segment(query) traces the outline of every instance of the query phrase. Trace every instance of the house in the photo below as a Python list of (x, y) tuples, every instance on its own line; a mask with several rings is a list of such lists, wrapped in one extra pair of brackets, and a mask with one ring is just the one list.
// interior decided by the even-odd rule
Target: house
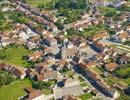
[(59, 71), (63, 69), (65, 67), (69, 68), (68, 67), (68, 62), (62, 59), (63, 60), (58, 61), (57, 64), (57, 68), (55, 68)]
[(61, 76), (59, 72), (55, 71), (47, 71), (41, 74), (37, 74), (37, 79), (40, 81), (47, 81), (51, 79), (53, 79), (60, 80), (61, 78)]
[(44, 73), (44, 72), (48, 71), (50, 66), (49, 65), (47, 62), (43, 62), (39, 63), (35, 65), (36, 69), (36, 71), (40, 74)]
[(10, 44), (11, 43), (13, 43), (12, 39), (7, 36), (6, 38), (6, 36), (2, 36), (1, 39), (1, 44), (2, 46), (6, 46)]
[(56, 56), (56, 55), (60, 53), (60, 47), (59, 49), (58, 45), (53, 45), (49, 47), (45, 47), (44, 49), (44, 53), (45, 55), (49, 53), (50, 53)]
[(123, 32), (119, 34), (118, 33), (118, 38), (119, 40), (117, 41), (121, 42), (125, 42), (126, 41), (128, 37), (128, 33), (127, 32)]
[(25, 92), (28, 94), (24, 96), (19, 99), (20, 100), (45, 100), (44, 94), (43, 94), (41, 90), (35, 90), (30, 88), (26, 88), (25, 91)]
[[(21, 79), (24, 79), (26, 75), (25, 69), (23, 67), (17, 67), (12, 65), (7, 65), (7, 64), (0, 64), (3, 65), (1, 66), (2, 70), (8, 71), (7, 72), (11, 73), (17, 77)], [(3, 67), (2, 67), (3, 66)]]
[(37, 73), (35, 69), (29, 68), (26, 70), (26, 73), (27, 77), (34, 78), (35, 77)]
[(127, 21), (127, 17), (129, 17), (125, 14), (121, 14), (119, 17), (120, 20)]
[(128, 88), (128, 85), (125, 83), (121, 81), (117, 82), (112, 86), (114, 87), (122, 91), (123, 91)]
[(51, 54), (48, 54), (43, 57), (44, 61), (48, 63), (48, 65), (52, 66), (53, 65), (55, 64), (56, 58), (55, 60), (55, 55)]
[(1, 71), (6, 64), (2, 63), (0, 63), (0, 67)]
[(41, 27), (36, 27), (35, 29), (36, 33), (43, 34), (41, 35), (47, 34), (47, 30), (46, 30)]
[(116, 35), (113, 35), (112, 37), (112, 41), (116, 42), (121, 43), (126, 41), (129, 35), (127, 32), (123, 31), (124, 32), (120, 32)]
[(101, 52), (102, 53), (95, 54), (93, 57), (93, 59), (98, 61), (102, 61), (105, 55), (105, 54)]
[[(49, 47), (48, 46), (49, 52), (47, 53), (51, 53), (55, 55), (56, 55), (60, 53), (60, 47), (59, 49), (58, 45), (53, 45)], [(54, 44), (55, 44), (55, 43), (54, 42)]]
[(89, 68), (96, 67), (97, 65), (97, 61), (88, 61), (86, 65), (88, 69)]
[(63, 80), (64, 87), (69, 87), (77, 85), (81, 84), (80, 83), (77, 77), (73, 76), (73, 78), (68, 78)]
[(54, 23), (58, 21), (58, 19), (51, 13), (49, 12), (45, 12), (45, 10), (42, 14), (43, 17), (49, 21), (54, 22)]
[(98, 41), (94, 43), (93, 47), (95, 51), (99, 52), (99, 53), (104, 51), (104, 48), (105, 50), (108, 46), (108, 45)]
[(119, 67), (119, 65), (115, 63), (108, 63), (110, 64), (105, 64), (105, 68), (106, 70), (111, 72), (115, 70), (115, 69)]
[(21, 67), (16, 68), (18, 67), (14, 67), (12, 71), (10, 72), (19, 78), (22, 79), (24, 79), (26, 75), (25, 71), (26, 70)]
[(96, 41), (104, 38), (107, 39), (105, 38), (109, 38), (109, 36), (107, 32), (105, 31), (101, 31), (101, 32), (96, 34), (92, 36), (92, 41)]
[(112, 45), (111, 41), (110, 43), (109, 40), (104, 39), (100, 39), (102, 40), (97, 41), (98, 43), (104, 45), (102, 46), (107, 46), (108, 47)]
[(47, 37), (44, 42), (46, 45), (50, 47), (50, 46), (57, 45), (57, 40), (55, 38), (51, 37)]
[(91, 47), (90, 45), (83, 45), (79, 47), (78, 56), (80, 58), (84, 58), (82, 59), (86, 58), (90, 58), (96, 54), (98, 53), (92, 48)]
[(28, 41), (26, 44), (29, 49), (31, 49), (38, 48), (38, 44), (34, 42)]
[(127, 55), (122, 55), (118, 60), (117, 58), (117, 62), (122, 65), (122, 64), (126, 64), (130, 61), (130, 57), (126, 56)]
[(35, 22), (29, 21), (30, 22), (26, 22), (25, 25), (26, 25), (30, 28), (33, 29), (38, 26), (37, 25)]
[(87, 19), (89, 17), (91, 17), (89, 16), (91, 15), (86, 12), (85, 12), (81, 15), (81, 19)]
[(63, 59), (67, 61), (72, 61), (74, 56), (78, 53), (78, 48), (77, 47), (69, 48), (64, 48), (63, 46), (61, 53), (62, 59)]
[(28, 55), (28, 60), (31, 61), (35, 61), (42, 56), (43, 52), (44, 51), (36, 51), (32, 53), (33, 54)]
[(97, 61), (85, 61), (79, 64), (81, 68), (85, 69), (89, 69), (97, 66)]

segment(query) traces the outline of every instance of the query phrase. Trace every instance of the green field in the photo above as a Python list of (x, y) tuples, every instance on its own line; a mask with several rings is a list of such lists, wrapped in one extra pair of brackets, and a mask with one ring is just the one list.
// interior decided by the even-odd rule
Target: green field
[(24, 90), (24, 88), (29, 87), (31, 86), (31, 82), (27, 79), (25, 80), (17, 81), (9, 85), (5, 86), (4, 85), (1, 89), (0, 87), (0, 100), (15, 100), (20, 97), (25, 95), (26, 94)]
[(6, 59), (1, 59), (0, 57), (0, 62), (6, 63), (18, 66), (24, 66), (22, 67), (30, 66), (30, 62), (29, 64), (26, 60), (23, 60), (23, 56), (30, 54), (32, 52), (30, 50), (26, 49), (22, 46), (20, 46), (16, 48), (14, 47), (9, 47), (5, 49), (1, 49), (0, 52), (0, 56), (6, 56)]

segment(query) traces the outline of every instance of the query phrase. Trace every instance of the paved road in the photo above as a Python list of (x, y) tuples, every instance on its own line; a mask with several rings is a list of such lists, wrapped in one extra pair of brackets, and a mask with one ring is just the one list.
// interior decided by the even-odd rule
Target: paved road
[(89, 79), (86, 73), (87, 72), (85, 72), (81, 70), (79, 69), (81, 68), (72, 67), (75, 72), (85, 80), (88, 85), (89, 82), (91, 89), (95, 89), (99, 92), (99, 96), (96, 97), (98, 98), (99, 97), (103, 99), (104, 100), (112, 100), (112, 98), (106, 96), (101, 92), (100, 92), (98, 87), (92, 85), (91, 83), (91, 79)]

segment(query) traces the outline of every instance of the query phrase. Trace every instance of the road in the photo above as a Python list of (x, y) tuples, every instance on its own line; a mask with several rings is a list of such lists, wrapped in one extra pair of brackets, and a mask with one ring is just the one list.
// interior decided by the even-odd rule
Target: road
[(91, 89), (96, 89), (99, 93), (99, 95), (95, 98), (102, 98), (104, 100), (112, 100), (112, 98), (105, 96), (102, 92), (101, 93), (97, 87), (92, 85), (91, 83), (91, 79), (89, 78), (88, 77), (86, 73), (87, 72), (82, 71), (80, 67), (79, 69), (78, 66), (76, 69), (75, 65), (73, 68), (72, 66), (72, 70), (76, 72), (76, 74), (77, 74), (84, 79), (87, 84), (89, 84)]

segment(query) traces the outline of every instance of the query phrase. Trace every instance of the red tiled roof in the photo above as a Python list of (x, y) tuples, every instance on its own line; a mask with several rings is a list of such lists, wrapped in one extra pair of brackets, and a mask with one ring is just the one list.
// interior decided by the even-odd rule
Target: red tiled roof
[(119, 66), (115, 63), (108, 63), (110, 64), (106, 64), (105, 67), (108, 71), (112, 71), (118, 67)]

